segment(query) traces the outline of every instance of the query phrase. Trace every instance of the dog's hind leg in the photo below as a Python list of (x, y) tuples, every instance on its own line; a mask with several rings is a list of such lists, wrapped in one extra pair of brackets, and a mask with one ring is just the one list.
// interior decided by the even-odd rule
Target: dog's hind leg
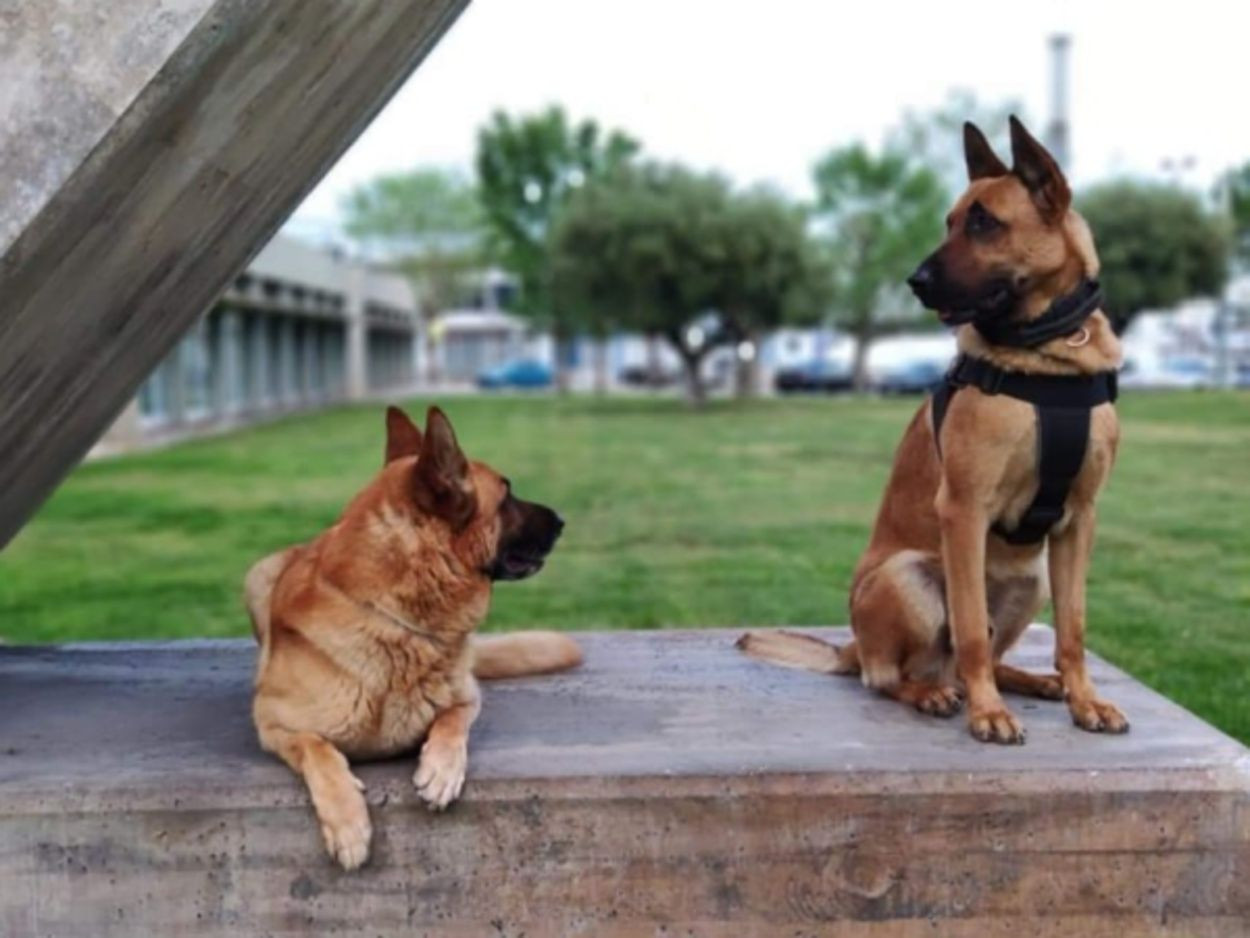
[(294, 771), (303, 777), (319, 822), (327, 851), (344, 869), (351, 870), (361, 866), (368, 856), (372, 831), (366, 803), (363, 795), (364, 785), (352, 774), (346, 757), (326, 739), (313, 733), (294, 732), (270, 725), (262, 725), (258, 727), (262, 747), (278, 756)]
[(1001, 691), (1053, 700), (1062, 700), (1064, 696), (1064, 689), (1061, 676), (1057, 674), (1038, 674), (1000, 663), (994, 667), (994, 676), (996, 684)]
[(866, 686), (928, 714), (951, 716), (961, 707), (962, 696), (954, 681), (948, 631), (945, 627), (945, 612), (940, 566), (936, 557), (917, 551), (903, 551), (885, 560), (862, 580), (852, 599), (851, 618), (858, 645), (862, 681)]

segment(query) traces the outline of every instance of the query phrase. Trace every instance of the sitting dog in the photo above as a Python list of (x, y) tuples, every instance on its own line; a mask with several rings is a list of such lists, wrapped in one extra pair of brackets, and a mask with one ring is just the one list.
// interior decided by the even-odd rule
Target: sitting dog
[[(1070, 188), (1053, 158), (1013, 116), (1011, 123), (1013, 167), (1004, 166), (975, 125), (964, 125), (964, 149), (970, 184), (947, 217), (947, 237), (908, 280), (916, 296), (946, 324), (958, 325), (958, 357), (941, 388), (919, 409), (902, 438), (868, 547), (855, 572), (849, 601), (854, 642), (840, 648), (790, 632), (749, 632), (738, 643), (752, 657), (828, 673), (860, 674), (865, 685), (932, 715), (952, 716), (967, 698), (969, 728), (977, 740), (1022, 743), (1025, 731), (999, 695), (1001, 690), (1066, 701), (1075, 723), (1088, 731), (1124, 733), (1129, 724), (1118, 708), (1099, 698), (1087, 672), (1084, 653), (1086, 574), (1094, 538), (1096, 497), (1111, 472), (1120, 433), (1113, 403), (1121, 347), (1099, 305), (1098, 260), (1088, 226), (1071, 208)], [(1057, 674), (1032, 674), (1001, 662), (1051, 593), (1054, 598)]]
[(460, 794), (466, 774), (468, 732), (481, 707), (476, 678), (497, 678), (567, 669), (581, 662), (580, 649), (570, 638), (554, 633), (517, 633), (484, 639), (470, 637), (487, 613), (494, 580), (519, 580), (539, 572), (564, 525), (552, 509), (515, 498), (508, 480), (484, 464), (467, 461), (443, 412), (430, 408), (424, 436), (401, 410), (388, 409), (385, 467), (347, 507), (339, 521), (311, 542), (273, 554), (254, 565), (245, 580), (245, 599), (260, 647), (253, 713), (261, 744), (304, 778), (329, 853), (347, 870), (366, 861), (372, 832), (362, 786), (349, 769), (349, 759), (379, 758), (405, 752), (424, 739), (413, 783), (432, 809), (443, 809)]

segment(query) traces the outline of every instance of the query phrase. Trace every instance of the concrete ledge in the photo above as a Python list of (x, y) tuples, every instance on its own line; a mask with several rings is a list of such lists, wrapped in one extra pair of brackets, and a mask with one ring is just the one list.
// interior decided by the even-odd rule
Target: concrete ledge
[[(257, 751), (247, 714), (253, 649), (241, 641), (0, 649), (0, 935), (415, 934), (438, 936), (638, 935), (1099, 936), (1250, 934), (1250, 755), (1243, 747), (1100, 661), (1094, 676), (1134, 722), (1128, 737), (1098, 737), (1077, 731), (1060, 704), (1016, 700), (1031, 734), (1025, 748), (989, 748), (970, 739), (961, 722), (924, 717), (863, 691), (855, 681), (770, 668), (739, 656), (727, 631), (586, 635), (587, 665), (575, 674), (492, 684), (471, 747), (470, 778), (463, 801), (441, 817), (424, 811), (410, 786), (411, 758), (361, 767), (376, 827), (373, 860), (358, 874), (342, 874), (325, 856), (301, 786), (284, 768)], [(1050, 634), (1035, 627), (1016, 659), (1041, 668), (1049, 658)]]

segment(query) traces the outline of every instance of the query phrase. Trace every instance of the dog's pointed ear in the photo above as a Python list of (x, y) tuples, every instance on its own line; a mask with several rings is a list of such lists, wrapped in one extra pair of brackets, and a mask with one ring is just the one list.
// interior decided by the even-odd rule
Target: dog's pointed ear
[(459, 445), (449, 420), (439, 408), (432, 407), (428, 410), (424, 438), (415, 472), (415, 497), (419, 506), (427, 513), (443, 518), (457, 531), (463, 528), (471, 519), (476, 509), (476, 499), (469, 476), (468, 462)]
[(963, 126), (963, 140), (965, 160), (970, 182), (983, 178), (999, 177), (1008, 175), (1010, 171), (994, 151), (980, 129), (970, 122), (965, 122)]
[(1029, 191), (1036, 206), (1044, 219), (1051, 222), (1060, 220), (1071, 205), (1071, 192), (1063, 173), (1052, 155), (1033, 137), (1013, 114), (1010, 119), (1010, 126), (1013, 162), (1012, 173), (1020, 179)]
[(388, 464), (397, 459), (420, 454), (422, 444), (422, 434), (406, 413), (398, 407), (388, 406), (386, 413), (386, 444), (384, 464)]

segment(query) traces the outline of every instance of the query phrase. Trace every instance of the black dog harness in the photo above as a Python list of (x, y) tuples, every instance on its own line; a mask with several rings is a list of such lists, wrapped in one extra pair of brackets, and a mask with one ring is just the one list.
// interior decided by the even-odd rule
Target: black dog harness
[[(1094, 407), (1115, 401), (1118, 394), (1116, 372), (1106, 372), (1090, 375), (1040, 375), (1006, 371), (984, 360), (960, 354), (931, 398), (933, 430), (940, 454), (940, 430), (953, 394), (970, 385), (989, 395), (1002, 394), (1033, 404), (1037, 418), (1039, 487), (1037, 493), (1014, 529), (1007, 530), (997, 521), (992, 530), (1009, 543), (1017, 545), (1040, 543), (1063, 515), (1068, 492), (1083, 463), (1089, 441), (1090, 415)], [(1042, 317), (1023, 324), (1001, 324), (1002, 331), (993, 339), (979, 322), (975, 327), (994, 344), (1032, 348), (1058, 336), (1073, 333), (1096, 308), (1101, 296), (1096, 282), (1089, 281), (1074, 293), (1059, 299)], [(1094, 304), (1088, 306), (1092, 283)], [(1084, 309), (1078, 319), (1071, 309)]]

